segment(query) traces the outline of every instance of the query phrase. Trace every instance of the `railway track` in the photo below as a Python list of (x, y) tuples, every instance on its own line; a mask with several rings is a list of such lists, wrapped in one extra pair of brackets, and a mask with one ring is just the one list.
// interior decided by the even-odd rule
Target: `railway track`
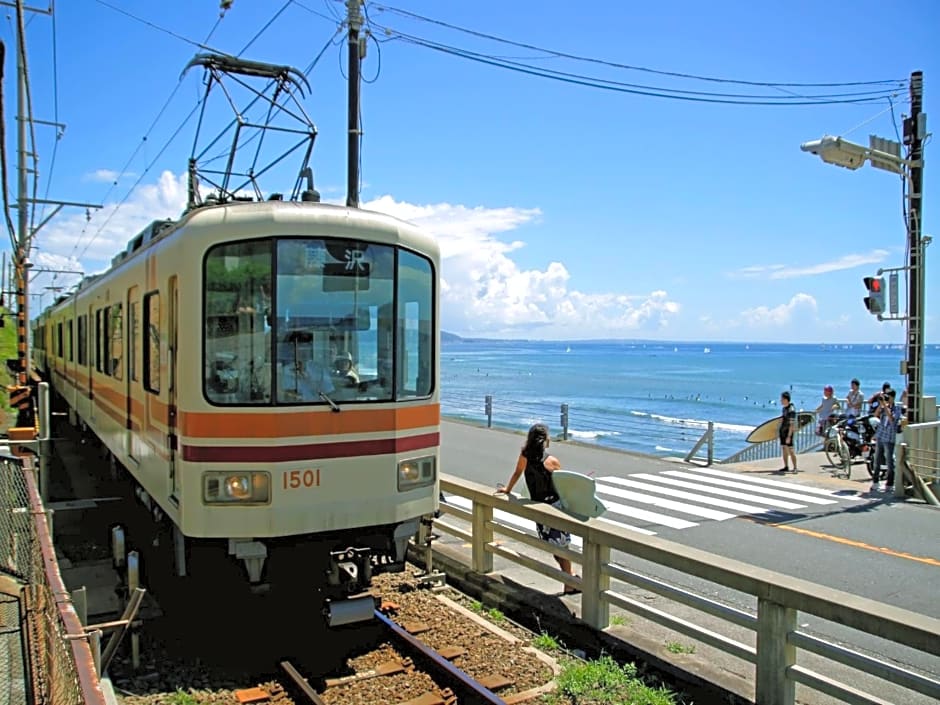
[[(513, 679), (495, 672), (476, 679), (453, 663), (465, 654), (468, 648), (455, 645), (435, 649), (419, 637), (434, 631), (427, 623), (414, 621), (399, 623), (388, 614), (396, 611), (397, 605), (384, 602), (382, 610), (375, 611), (375, 622), (380, 628), (379, 640), (389, 647), (395, 656), (375, 665), (350, 674), (323, 680), (324, 691), (318, 692), (304, 675), (288, 661), (282, 661), (280, 665), (298, 693), (312, 705), (333, 705), (368, 702), (351, 689), (357, 684), (378, 679), (387, 679), (388, 685), (371, 688), (373, 692), (381, 692), (382, 705), (506, 705), (526, 701), (539, 693), (529, 691), (510, 695), (504, 698), (493, 692), (514, 685)], [(402, 690), (399, 698), (395, 678), (399, 684), (407, 681), (409, 693)], [(425, 683), (430, 687), (415, 695), (414, 687), (417, 683)]]

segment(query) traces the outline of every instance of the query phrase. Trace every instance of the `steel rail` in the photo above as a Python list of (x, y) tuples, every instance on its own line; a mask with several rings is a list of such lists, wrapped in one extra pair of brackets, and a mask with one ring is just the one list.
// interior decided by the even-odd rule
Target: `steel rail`
[(418, 654), (419, 658), (432, 667), (442, 679), (448, 681), (444, 685), (450, 687), (458, 696), (458, 702), (467, 705), (505, 705), (505, 701), (490, 690), (453, 665), (434, 650), (419, 640), (377, 609), (374, 616), (400, 641), (404, 643)]
[(326, 703), (302, 675), (290, 662), (285, 660), (279, 663), (281, 667), (296, 686), (307, 698), (312, 705), (326, 705)]

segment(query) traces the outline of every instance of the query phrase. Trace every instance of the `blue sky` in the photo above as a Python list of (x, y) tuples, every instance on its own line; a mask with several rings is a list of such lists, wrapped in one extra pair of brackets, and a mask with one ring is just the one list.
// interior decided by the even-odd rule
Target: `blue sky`
[[(879, 322), (863, 308), (862, 277), (906, 262), (899, 177), (867, 166), (857, 171), (841, 170), (799, 150), (800, 143), (829, 133), (867, 144), (869, 132), (891, 138), (896, 132), (887, 104), (780, 106), (719, 105), (610, 92), (511, 72), (406, 43), (398, 33), (551, 69), (670, 89), (785, 95), (784, 91), (842, 92), (869, 88), (787, 89), (708, 83), (576, 62), (472, 36), (383, 9), (391, 7), (547, 49), (659, 70), (759, 82), (821, 83), (900, 79), (895, 117), (909, 110), (906, 80), (913, 69), (925, 71), (925, 113), (940, 121), (940, 53), (933, 49), (940, 8), (936, 2), (673, 2), (584, 5), (556, 0), (391, 1), (367, 5), (375, 36), (363, 66), (363, 148), (363, 204), (419, 223), (438, 235), (445, 256), (442, 274), (443, 327), (458, 334), (538, 338), (637, 338), (803, 342), (905, 342), (903, 323)], [(178, 216), (185, 196), (184, 174), (196, 124), (192, 119), (159, 157), (158, 153), (202, 94), (199, 71), (179, 74), (198, 49), (180, 38), (141, 23), (96, 0), (57, 3), (53, 70), (53, 24), (48, 16), (32, 16), (26, 31), (35, 117), (67, 123), (50, 169), (56, 133), (37, 125), (41, 197), (105, 204), (87, 221), (81, 209), (66, 209), (37, 234), (33, 259), (41, 265), (96, 272), (151, 218)], [(235, 0), (219, 22), (219, 0), (107, 1), (190, 40), (216, 48), (237, 54), (286, 3)], [(310, 75), (313, 90), (304, 105), (320, 130), (312, 160), (317, 186), (327, 200), (344, 200), (346, 107), (341, 44), (331, 45)], [(291, 2), (246, 51), (244, 57), (305, 68), (334, 34), (344, 7), (335, 0)], [(8, 48), (4, 88), (8, 157), (14, 166), (13, 11), (6, 7), (0, 36)], [(940, 340), (939, 316), (931, 303), (940, 281), (934, 245), (927, 250), (927, 341)], [(924, 233), (934, 235), (940, 191), (928, 165), (924, 193)], [(263, 184), (269, 190), (289, 190), (294, 174), (285, 169)], [(74, 277), (39, 275), (32, 291), (74, 282)], [(176, 87), (176, 94), (148, 134), (151, 125)]]

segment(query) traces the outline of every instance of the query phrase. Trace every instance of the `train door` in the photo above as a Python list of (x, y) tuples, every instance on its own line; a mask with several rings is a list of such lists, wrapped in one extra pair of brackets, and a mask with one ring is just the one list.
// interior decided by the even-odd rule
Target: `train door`
[(177, 332), (179, 315), (178, 286), (177, 276), (169, 278), (168, 287), (168, 296), (169, 304), (167, 337), (168, 359), (168, 398), (167, 431), (169, 443), (169, 479), (171, 497), (178, 499), (177, 459), (178, 447), (177, 424), (178, 415), (177, 404), (177, 367), (178, 363), (177, 346), (178, 341)]
[(88, 376), (88, 417), (89, 421), (94, 421), (95, 415), (95, 409), (93, 379), (93, 372), (97, 358), (92, 358), (91, 351), (95, 349), (96, 355), (98, 350), (89, 343), (95, 335), (100, 335), (100, 331), (95, 323), (96, 319), (93, 304), (89, 304), (86, 330), (88, 331), (87, 336), (89, 342), (86, 353)]
[(125, 392), (125, 423), (127, 444), (126, 452), (129, 457), (139, 461), (137, 448), (141, 429), (141, 418), (134, 419), (134, 397), (139, 388), (138, 379), (140, 364), (140, 298), (139, 287), (135, 286), (128, 290), (126, 305), (127, 313), (127, 325), (126, 352), (127, 368)]

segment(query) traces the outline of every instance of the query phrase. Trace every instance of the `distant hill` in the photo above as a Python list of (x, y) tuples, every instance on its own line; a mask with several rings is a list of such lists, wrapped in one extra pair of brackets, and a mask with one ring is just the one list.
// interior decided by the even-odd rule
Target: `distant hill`
[(445, 331), (441, 331), (441, 342), (462, 342), (464, 339), (460, 336)]

